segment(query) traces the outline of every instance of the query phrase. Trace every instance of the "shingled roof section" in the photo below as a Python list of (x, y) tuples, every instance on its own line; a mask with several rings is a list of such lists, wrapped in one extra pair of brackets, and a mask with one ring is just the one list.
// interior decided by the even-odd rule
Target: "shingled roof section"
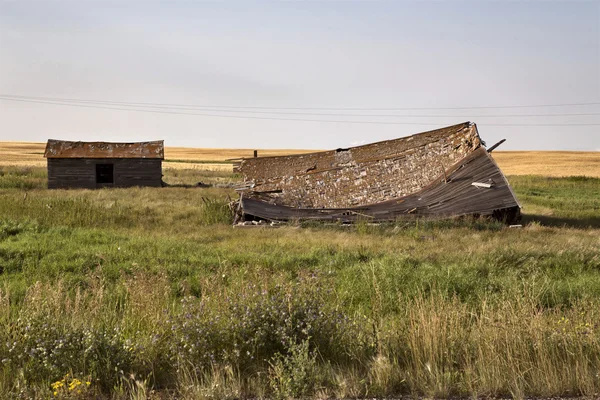
[(236, 170), (241, 173), (246, 182), (237, 189), (241, 192), (237, 220), (249, 221), (259, 219), (275, 221), (311, 219), (350, 222), (363, 218), (373, 221), (391, 221), (405, 217), (446, 217), (466, 215), (489, 215), (509, 223), (519, 219), (520, 206), (506, 179), (485, 148), (474, 123), (466, 122), (460, 124), (410, 136), (351, 148), (288, 156), (250, 158), (241, 160)]
[(408, 195), (422, 189), (456, 163), (481, 146), (481, 142), (475, 125), (468, 122), (407, 137), (368, 144), (352, 148), (288, 156), (251, 158), (242, 160), (237, 170), (255, 193), (269, 193), (270, 197), (276, 198), (276, 204), (304, 208), (344, 208), (376, 203)]
[(67, 141), (49, 139), (45, 150), (44, 157), (49, 158), (117, 158), (121, 159), (128, 158), (157, 159), (164, 159), (164, 141), (135, 142), (131, 143), (95, 142)]

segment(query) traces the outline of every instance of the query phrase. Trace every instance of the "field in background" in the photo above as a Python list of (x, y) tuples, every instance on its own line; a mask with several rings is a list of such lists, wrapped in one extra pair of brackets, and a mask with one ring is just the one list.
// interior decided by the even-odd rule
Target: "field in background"
[(46, 161), (43, 157), (45, 147), (45, 143), (15, 142), (0, 142), (0, 166), (21, 166), (25, 167), (29, 166), (38, 167), (46, 166)]
[[(510, 153), (494, 153), (523, 206), (524, 227), (516, 230), (494, 222), (466, 219), (447, 221), (401, 221), (377, 226), (361, 223), (351, 226), (307, 224), (273, 228), (234, 229), (228, 203), (236, 192), (226, 187), (191, 187), (196, 182), (220, 184), (240, 179), (228, 170), (206, 170), (239, 153), (220, 154), (219, 150), (167, 149), (167, 157), (180, 161), (164, 163), (164, 180), (182, 187), (83, 190), (47, 190), (43, 145), (13, 143), (0, 147), (0, 398), (223, 399), (256, 398), (334, 398), (422, 396), (446, 398), (598, 396), (600, 384), (600, 178), (535, 176), (532, 170), (511, 170), (511, 163), (525, 164)], [(574, 171), (575, 175), (593, 175), (589, 170), (569, 169), (569, 158), (563, 158), (553, 171)], [(586, 153), (566, 153), (574, 159), (585, 160)]]
[(577, 176), (600, 177), (600, 152), (577, 152), (555, 151), (497, 151), (492, 153), (494, 158), (497, 162), (505, 175), (535, 175), (555, 177), (568, 176)]
[[(220, 171), (231, 171), (232, 163), (225, 160), (246, 157), (253, 157), (253, 149), (213, 149), (199, 148), (165, 147), (165, 160), (163, 164), (163, 168)], [(15, 142), (0, 142), (0, 166), (46, 166), (46, 161), (43, 157), (46, 143)], [(269, 156), (306, 153), (315, 150), (268, 150), (258, 149), (259, 156)]]
[[(201, 148), (167, 147), (165, 148), (165, 159), (190, 160), (216, 161), (219, 162), (238, 158), (253, 157), (253, 149), (235, 149)], [(262, 157), (269, 156), (309, 153), (317, 150), (301, 150), (279, 149), (258, 149), (258, 155)]]
[[(497, 151), (492, 154), (505, 175), (538, 175), (554, 177), (569, 176), (579, 176), (600, 177), (600, 152), (525, 151)], [(165, 147), (165, 161), (162, 166), (166, 169), (185, 169), (219, 171), (230, 171), (232, 167), (226, 160), (244, 157), (253, 157), (253, 149), (217, 149), (199, 148)], [(46, 166), (43, 156), (45, 143), (4, 142), (0, 142), (0, 166), (16, 165), (21, 166)], [(309, 153), (316, 150), (270, 150), (258, 149), (259, 156), (268, 156)]]

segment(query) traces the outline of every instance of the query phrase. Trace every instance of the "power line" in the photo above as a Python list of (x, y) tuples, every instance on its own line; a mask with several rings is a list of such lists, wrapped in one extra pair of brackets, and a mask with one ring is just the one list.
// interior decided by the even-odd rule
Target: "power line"
[(179, 107), (202, 108), (250, 109), (283, 110), (326, 110), (349, 111), (406, 111), (429, 110), (462, 110), (487, 109), (535, 108), (554, 107), (589, 106), (600, 105), (600, 102), (563, 103), (557, 104), (517, 105), (483, 106), (440, 107), (400, 107), (387, 108), (383, 107), (377, 108), (347, 107), (283, 107), (261, 106), (242, 106), (220, 105), (202, 105), (161, 103), (139, 102), (125, 102), (94, 100), (70, 98), (43, 97), (37, 96), (24, 96), (9, 94), (0, 94), (1, 97), (5, 97), (40, 100), (108, 104), (115, 104), (136, 106)]
[[(91, 104), (87, 104), (67, 103), (54, 101), (19, 99), (0, 96), (0, 100), (31, 103), (47, 104), (52, 105), (84, 108), (127, 111), (148, 113), (199, 116), (238, 119), (271, 120), (284, 121), (314, 122), (335, 123), (362, 124), (399, 125), (439, 126), (439, 123), (421, 122), (374, 121), (333, 120), (292, 118), (266, 117), (231, 115), (227, 115), (200, 113), (190, 113), (174, 111), (153, 110), (134, 108), (113, 107)], [(487, 126), (536, 127), (555, 127), (563, 126), (567, 127), (578, 126), (600, 126), (600, 123), (578, 123), (556, 124), (525, 124), (503, 123), (496, 123), (492, 124), (484, 124)], [(219, 110), (214, 111), (219, 112)], [(347, 116), (352, 117), (352, 115)]]
[(131, 107), (137, 107), (180, 110), (192, 110), (225, 113), (264, 114), (287, 115), (302, 115), (336, 117), (342, 116), (348, 117), (401, 118), (494, 118), (509, 117), (513, 118), (524, 117), (555, 117), (578, 116), (593, 116), (600, 115), (600, 112), (574, 113), (534, 114), (513, 114), (491, 115), (475, 115), (471, 114), (465, 115), (425, 115), (427, 114), (413, 115), (383, 114), (362, 114), (298, 112), (265, 111), (220, 109), (198, 108), (201, 106), (179, 106), (173, 105), (169, 106), (161, 105), (149, 105), (149, 103), (135, 103), (89, 100), (63, 100), (58, 98), (20, 96), (14, 96), (0, 95), (0, 97), (9, 100), (11, 99), (59, 102), (61, 103), (65, 102), (79, 104), (90, 104), (113, 105)]
[(20, 102), (35, 103), (85, 108), (112, 110), (127, 111), (150, 113), (165, 114), (183, 115), (228, 118), (239, 119), (274, 120), (283, 121), (317, 122), (336, 123), (365, 124), (400, 125), (426, 125), (437, 126), (440, 124), (430, 123), (387, 122), (385, 121), (361, 121), (339, 120), (306, 119), (294, 118), (262, 117), (250, 116), (228, 115), (197, 113), (191, 113), (172, 111), (167, 111), (129, 108), (109, 107), (105, 106), (55, 102), (39, 100), (29, 100), (5, 98), (0, 96), (0, 100), (16, 101)]

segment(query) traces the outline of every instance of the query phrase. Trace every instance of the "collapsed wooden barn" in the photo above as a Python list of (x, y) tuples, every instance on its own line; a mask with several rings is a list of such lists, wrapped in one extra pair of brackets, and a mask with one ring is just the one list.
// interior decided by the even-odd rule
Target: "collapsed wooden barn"
[(164, 141), (126, 143), (64, 141), (49, 139), (43, 156), (47, 159), (48, 177), (48, 188), (52, 189), (63, 188), (82, 188), (93, 189), (107, 187), (124, 187), (141, 186), (160, 187), (162, 183), (162, 161), (164, 157)]
[(419, 217), (447, 217), (468, 215), (489, 216), (511, 223), (520, 219), (520, 205), (506, 179), (481, 140), (475, 124), (468, 122), (398, 139), (384, 141), (351, 148), (297, 155), (241, 159), (235, 170), (242, 174), (245, 182), (239, 190), (240, 196), (236, 216), (236, 221), (258, 221), (317, 220), (351, 222), (362, 220), (377, 222)]

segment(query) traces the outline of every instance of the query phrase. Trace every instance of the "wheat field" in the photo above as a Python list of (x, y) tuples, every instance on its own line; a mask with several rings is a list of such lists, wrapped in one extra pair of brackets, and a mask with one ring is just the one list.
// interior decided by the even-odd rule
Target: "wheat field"
[[(499, 151), (493, 153), (494, 158), (506, 175), (538, 175), (551, 177), (578, 176), (600, 177), (600, 152), (539, 151)], [(245, 157), (253, 157), (253, 149), (194, 148), (178, 147), (166, 147), (163, 168), (168, 169), (190, 169), (214, 171), (231, 171), (232, 165), (228, 160)], [(46, 162), (43, 156), (46, 143), (16, 142), (0, 142), (0, 166), (45, 166)], [(308, 153), (316, 150), (266, 149), (258, 149), (258, 156), (271, 156)]]
[(558, 151), (501, 151), (492, 153), (495, 160), (506, 175), (537, 175), (554, 177), (573, 176), (579, 176), (600, 177), (600, 152), (580, 152)]
[[(196, 148), (176, 147), (166, 147), (163, 168), (168, 169), (196, 169), (214, 171), (231, 171), (232, 165), (228, 160), (253, 156), (253, 149)], [(0, 166), (33, 166), (38, 167), (47, 165), (43, 155), (46, 143), (22, 142), (0, 142)], [(308, 153), (316, 150), (290, 150), (258, 149), (259, 156), (271, 156)]]

